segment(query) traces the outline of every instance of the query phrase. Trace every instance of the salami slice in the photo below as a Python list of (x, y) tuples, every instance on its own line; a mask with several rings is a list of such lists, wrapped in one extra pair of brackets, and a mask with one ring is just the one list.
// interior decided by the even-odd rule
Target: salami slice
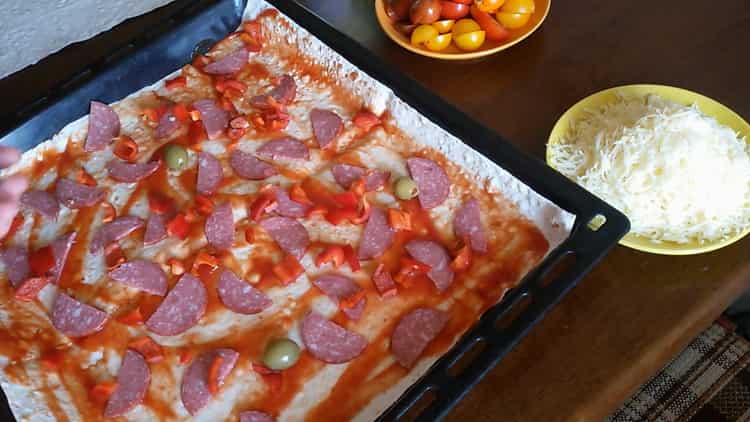
[(335, 139), (340, 134), (343, 129), (343, 123), (341, 118), (335, 113), (331, 111), (315, 108), (310, 113), (310, 119), (313, 133), (320, 148), (324, 149), (331, 145)]
[(232, 206), (228, 203), (224, 203), (214, 207), (213, 211), (206, 220), (204, 229), (206, 238), (211, 245), (218, 249), (223, 250), (231, 248), (234, 238), (235, 226), (233, 217)]
[(276, 420), (272, 416), (264, 412), (252, 410), (253, 411), (245, 411), (240, 413), (240, 422), (273, 422)]
[(427, 275), (434, 283), (438, 291), (442, 292), (452, 284), (454, 273), (449, 267), (450, 257), (443, 246), (436, 242), (428, 240), (415, 239), (408, 242), (405, 247), (408, 253), (415, 259), (431, 267)]
[(52, 310), (51, 316), (52, 324), (62, 333), (69, 337), (81, 337), (90, 335), (102, 329), (108, 317), (107, 313), (89, 305), (80, 302), (76, 300), (64, 293), (60, 292), (56, 298)]
[(271, 217), (261, 221), (260, 226), (266, 230), (283, 251), (292, 255), (299, 260), (304, 254), (309, 244), (309, 236), (307, 231), (303, 225), (294, 219), (286, 217)]
[(211, 350), (204, 353), (194, 359), (183, 375), (181, 386), (181, 399), (184, 406), (192, 416), (208, 404), (212, 397), (209, 387), (209, 373), (214, 360), (219, 356), (222, 360), (217, 372), (217, 384), (221, 386), (234, 367), (239, 357), (239, 353), (231, 349), (225, 348)]
[(164, 217), (161, 215), (152, 213), (149, 217), (147, 221), (144, 236), (144, 245), (149, 246), (157, 243), (166, 238), (168, 234), (166, 228)]
[(128, 412), (138, 405), (142, 403), (144, 399), (149, 386), (151, 377), (150, 370), (143, 356), (132, 350), (126, 350), (116, 380), (117, 386), (110, 397), (104, 411), (104, 417), (110, 417), (121, 416)]
[(373, 207), (370, 215), (365, 227), (358, 251), (358, 257), (362, 260), (366, 260), (376, 258), (383, 254), (392, 244), (394, 236), (394, 232), (387, 220), (385, 212), (381, 208)]
[(272, 302), (265, 294), (248, 283), (240, 279), (231, 271), (225, 269), (220, 275), (217, 287), (218, 294), (221, 301), (228, 309), (241, 314), (256, 314), (271, 306)]
[[(333, 274), (329, 274), (320, 277), (312, 282), (317, 287), (327, 296), (338, 305), (340, 301), (358, 294), (363, 289), (349, 278), (344, 276)], [(366, 305), (366, 298), (364, 295), (355, 305), (350, 308), (345, 308), (341, 310), (349, 319), (356, 320), (360, 319)]]
[(289, 159), (310, 160), (309, 151), (306, 145), (302, 142), (296, 139), (289, 137), (282, 137), (266, 142), (264, 145), (257, 149), (256, 154), (259, 158), (274, 160)]
[(395, 291), (396, 285), (390, 273), (385, 268), (384, 264), (379, 264), (374, 273), (372, 279), (375, 286), (378, 292), (381, 296), (385, 296)]
[(170, 336), (179, 334), (194, 326), (203, 315), (207, 304), (207, 293), (202, 281), (190, 274), (184, 274), (147, 321), (145, 325), (150, 331), (163, 336)]
[(391, 350), (397, 362), (402, 366), (406, 368), (411, 368), (415, 363), (428, 345), (444, 328), (448, 321), (448, 315), (441, 311), (429, 308), (417, 308), (401, 318), (397, 324), (391, 336)]
[(258, 159), (254, 155), (235, 149), (230, 153), (230, 165), (234, 171), (239, 177), (250, 180), (262, 180), (275, 175), (278, 173), (276, 169), (273, 165)]
[(331, 169), (333, 175), (336, 182), (344, 189), (348, 190), (355, 181), (365, 177), (365, 191), (376, 191), (383, 187), (388, 181), (390, 177), (390, 173), (379, 170), (366, 171), (364, 168), (347, 164), (336, 164)]
[(261, 109), (265, 109), (274, 107), (268, 102), (268, 96), (272, 97), (277, 102), (284, 105), (288, 105), (292, 103), (296, 96), (296, 84), (293, 78), (289, 75), (285, 74), (279, 78), (278, 84), (265, 95), (259, 95), (251, 98), (250, 102), (252, 106)]
[(120, 265), (109, 273), (110, 278), (125, 285), (154, 295), (163, 296), (167, 293), (167, 278), (159, 265), (153, 262), (144, 260), (134, 260)]
[(375, 191), (379, 190), (385, 186), (388, 182), (390, 178), (390, 172), (387, 172), (379, 170), (373, 170), (368, 172), (366, 177), (365, 186), (366, 191)]
[(291, 199), (286, 191), (278, 186), (274, 186), (273, 189), (277, 204), (275, 212), (282, 216), (296, 218), (304, 217), (310, 206), (305, 204), (299, 203)]
[(87, 152), (99, 151), (107, 147), (114, 137), (118, 136), (120, 131), (120, 119), (113, 109), (107, 105), (96, 101), (90, 101), (90, 110), (88, 126), (88, 135), (83, 149)]
[(456, 213), (454, 220), (454, 229), (456, 236), (462, 239), (468, 237), (471, 249), (479, 253), (487, 253), (487, 239), (485, 231), (481, 221), (479, 202), (475, 198), (465, 202), (461, 208)]
[(121, 216), (99, 228), (92, 238), (90, 246), (90, 252), (96, 254), (102, 252), (107, 246), (114, 242), (118, 241), (144, 226), (144, 221), (138, 217), (130, 216)]
[(56, 219), (59, 211), (59, 203), (53, 194), (45, 191), (27, 191), (22, 194), (20, 200), (21, 204), (39, 213), (42, 215), (51, 219)]
[(160, 161), (152, 161), (144, 163), (130, 163), (117, 159), (112, 159), (107, 165), (108, 174), (113, 179), (119, 182), (128, 183), (135, 183), (151, 175), (157, 171), (160, 165)]
[(200, 112), (201, 119), (209, 139), (216, 139), (220, 137), (227, 126), (229, 121), (229, 114), (215, 103), (215, 101), (208, 99), (193, 102), (193, 107)]
[(205, 66), (203, 70), (205, 73), (217, 75), (226, 75), (233, 74), (241, 70), (248, 62), (249, 54), (248, 50), (244, 48), (241, 48), (231, 53), (230, 53), (218, 60)]
[(27, 249), (17, 246), (12, 246), (2, 252), (0, 256), (5, 267), (5, 271), (11, 284), (16, 287), (31, 274), (28, 262), (28, 253)]
[(411, 176), (417, 185), (419, 192), (418, 199), (423, 209), (431, 209), (443, 203), (448, 196), (450, 191), (450, 182), (446, 173), (439, 165), (432, 160), (424, 158), (411, 158), (407, 160), (407, 166)]
[(163, 114), (159, 120), (158, 125), (155, 131), (155, 138), (160, 139), (166, 138), (173, 134), (181, 125), (181, 123), (177, 117), (176, 117), (171, 109), (169, 109)]
[(301, 336), (307, 350), (315, 357), (325, 362), (335, 364), (348, 362), (360, 355), (368, 343), (364, 337), (357, 333), (350, 331), (314, 312), (311, 312), (306, 315), (301, 324)]
[(55, 191), (55, 195), (59, 202), (71, 209), (78, 209), (93, 206), (104, 198), (105, 194), (104, 190), (72, 181), (68, 179), (59, 179), (56, 184)]
[(347, 164), (337, 164), (331, 167), (331, 171), (335, 180), (343, 189), (348, 190), (354, 182), (362, 178), (365, 174), (365, 169), (361, 167)]
[(55, 265), (51, 273), (52, 283), (57, 284), (60, 278), (63, 273), (64, 267), (71, 249), (77, 237), (77, 232), (71, 232), (55, 240), (51, 245), (55, 261)]
[(212, 154), (204, 152), (199, 152), (198, 156), (197, 189), (198, 193), (205, 195), (211, 195), (217, 190), (223, 178), (223, 172), (221, 164), (219, 160), (215, 158)]

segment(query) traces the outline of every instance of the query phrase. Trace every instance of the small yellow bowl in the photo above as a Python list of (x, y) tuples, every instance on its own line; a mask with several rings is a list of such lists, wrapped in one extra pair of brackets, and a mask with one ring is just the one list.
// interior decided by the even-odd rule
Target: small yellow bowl
[[(583, 113), (587, 109), (596, 108), (615, 101), (618, 93), (627, 96), (645, 96), (649, 94), (655, 94), (661, 97), (681, 104), (688, 105), (696, 104), (703, 114), (714, 118), (721, 124), (731, 128), (750, 143), (750, 124), (730, 109), (718, 102), (702, 95), (687, 90), (669, 86), (640, 84), (616, 87), (598, 92), (585, 98), (574, 105), (561, 116), (553, 128), (548, 141), (548, 146), (557, 143), (566, 133), (571, 123), (581, 118)], [(742, 232), (728, 238), (713, 242), (703, 242), (693, 241), (683, 244), (665, 241), (657, 242), (645, 237), (632, 234), (628, 234), (620, 241), (621, 245), (645, 252), (667, 255), (692, 255), (716, 250), (732, 244), (750, 233), (750, 227)], [(546, 153), (546, 161), (550, 166), (553, 161), (553, 155), (551, 149), (547, 148)]]
[(398, 31), (386, 13), (385, 0), (375, 0), (375, 10), (378, 21), (385, 33), (396, 43), (408, 50), (421, 55), (439, 59), (452, 60), (461, 60), (474, 59), (487, 56), (509, 48), (525, 39), (537, 29), (546, 18), (550, 10), (551, 0), (535, 0), (536, 11), (530, 18), (529, 22), (522, 28), (509, 30), (511, 37), (507, 40), (500, 42), (486, 41), (478, 50), (470, 52), (464, 52), (452, 44), (444, 50), (439, 52), (433, 52), (422, 47), (412, 45), (408, 36)]

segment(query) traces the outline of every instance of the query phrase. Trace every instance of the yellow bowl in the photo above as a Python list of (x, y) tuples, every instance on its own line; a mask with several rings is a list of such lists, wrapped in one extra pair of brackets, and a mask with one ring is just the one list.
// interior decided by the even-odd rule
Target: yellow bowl
[[(553, 128), (548, 141), (548, 145), (557, 143), (568, 130), (571, 122), (578, 120), (586, 109), (596, 108), (615, 101), (617, 94), (623, 94), (627, 96), (644, 96), (648, 94), (655, 94), (678, 103), (686, 105), (696, 104), (703, 114), (714, 118), (721, 124), (731, 128), (750, 143), (750, 125), (745, 120), (730, 109), (718, 102), (702, 95), (683, 89), (668, 86), (643, 84), (617, 87), (598, 92), (585, 98), (574, 105), (562, 115)], [(734, 243), (750, 233), (750, 227), (742, 232), (728, 238), (713, 242), (702, 242), (694, 241), (683, 244), (665, 241), (656, 242), (646, 237), (630, 234), (626, 235), (619, 244), (645, 252), (667, 255), (689, 255), (703, 253), (716, 250)], [(554, 161), (551, 149), (547, 148), (546, 153), (546, 160), (549, 165)]]
[(506, 49), (522, 41), (534, 32), (546, 18), (550, 10), (551, 0), (535, 0), (536, 11), (530, 18), (529, 22), (522, 28), (509, 30), (511, 35), (509, 39), (501, 42), (486, 41), (477, 51), (465, 52), (457, 48), (453, 43), (443, 51), (435, 52), (411, 44), (409, 37), (397, 30), (386, 13), (385, 6), (385, 0), (375, 0), (375, 7), (376, 15), (380, 25), (384, 31), (391, 39), (404, 48), (415, 53), (433, 58), (449, 60), (461, 60), (474, 59), (490, 55)]

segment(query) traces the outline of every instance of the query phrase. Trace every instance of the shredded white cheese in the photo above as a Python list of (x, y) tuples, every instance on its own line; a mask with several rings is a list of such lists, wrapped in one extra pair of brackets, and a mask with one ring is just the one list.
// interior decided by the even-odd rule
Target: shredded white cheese
[(620, 96), (617, 101), (599, 108), (587, 110), (584, 118), (574, 122), (559, 143), (550, 144), (553, 167), (627, 215), (632, 223), (631, 232), (658, 241), (671, 241), (681, 243), (714, 241), (739, 232), (750, 226), (750, 156), (748, 144), (732, 130), (700, 112), (696, 106), (689, 107), (652, 95), (645, 97), (629, 98)]

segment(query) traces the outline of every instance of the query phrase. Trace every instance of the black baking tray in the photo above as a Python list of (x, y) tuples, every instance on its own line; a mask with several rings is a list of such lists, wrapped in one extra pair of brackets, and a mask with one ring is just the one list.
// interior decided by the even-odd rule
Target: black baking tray
[[(273, 5), (363, 71), (389, 87), (403, 100), (431, 120), (492, 160), (536, 191), (577, 217), (572, 233), (496, 305), (487, 311), (472, 329), (421, 378), (380, 416), (379, 420), (393, 420), (402, 418), (432, 420), (442, 418), (538, 323), (629, 230), (629, 222), (624, 215), (534, 158), (525, 154), (497, 134), (478, 123), (369, 52), (356, 42), (329, 25), (305, 7), (289, 0), (267, 0)], [(111, 103), (155, 82), (190, 61), (193, 53), (224, 37), (239, 25), (247, 0), (196, 0), (179, 10), (151, 32), (146, 33), (124, 46), (120, 46), (101, 62), (80, 72), (72, 79), (3, 120), (7, 124), (0, 128), (0, 143), (26, 150), (49, 138), (67, 124), (86, 114), (90, 99)], [(4, 400), (4, 419), (13, 420), (6, 400)], [(607, 221), (597, 229), (590, 223), (595, 217)]]

